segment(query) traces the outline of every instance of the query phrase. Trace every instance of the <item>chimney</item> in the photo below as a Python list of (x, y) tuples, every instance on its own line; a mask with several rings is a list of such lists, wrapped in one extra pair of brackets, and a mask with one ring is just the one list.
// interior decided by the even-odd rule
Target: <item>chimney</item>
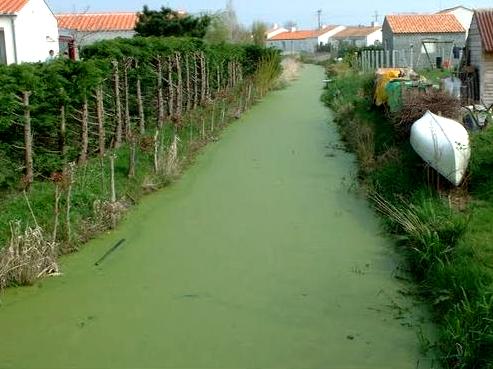
[(290, 30), (290, 32), (296, 32), (296, 27), (291, 27)]
[(273, 29), (276, 30), (279, 28), (279, 25), (276, 23), (273, 24)]

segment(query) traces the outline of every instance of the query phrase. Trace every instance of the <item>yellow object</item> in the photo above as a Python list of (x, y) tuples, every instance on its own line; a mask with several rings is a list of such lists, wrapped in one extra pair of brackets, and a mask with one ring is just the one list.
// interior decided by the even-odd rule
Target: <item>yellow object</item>
[(392, 68), (382, 68), (377, 71), (377, 77), (375, 93), (375, 104), (378, 106), (382, 105), (387, 102), (388, 96), (385, 88), (388, 82), (395, 79), (399, 78), (401, 74), (401, 70)]

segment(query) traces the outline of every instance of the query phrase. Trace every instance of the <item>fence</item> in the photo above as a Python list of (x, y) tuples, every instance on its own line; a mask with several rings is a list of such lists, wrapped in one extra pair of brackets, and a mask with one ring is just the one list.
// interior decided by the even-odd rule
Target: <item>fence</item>
[(453, 52), (454, 44), (438, 47), (431, 51), (411, 46), (407, 49), (387, 50), (362, 50), (358, 55), (359, 67), (366, 72), (371, 72), (381, 68), (409, 68), (413, 69), (430, 68), (436, 68), (438, 63), (437, 59), (440, 59), (440, 62), (444, 62), (443, 66), (457, 66), (462, 56), (462, 51), (457, 55)]

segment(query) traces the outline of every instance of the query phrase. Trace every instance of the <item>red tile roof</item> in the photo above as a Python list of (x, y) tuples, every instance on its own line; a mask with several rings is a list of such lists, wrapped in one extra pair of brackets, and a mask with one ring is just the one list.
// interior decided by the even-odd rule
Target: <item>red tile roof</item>
[(134, 29), (138, 19), (138, 13), (83, 13), (81, 14), (60, 14), (56, 15), (58, 22), (59, 28), (64, 29), (68, 29), (86, 32), (103, 31), (129, 31)]
[(475, 12), (475, 16), (477, 21), (480, 34), (482, 41), (483, 47), (486, 52), (493, 52), (493, 9), (486, 9), (484, 10), (479, 10)]
[(340, 32), (337, 33), (334, 37), (334, 39), (343, 39), (353, 37), (365, 37), (381, 29), (381, 27), (368, 27), (359, 26), (355, 27), (348, 27)]
[(431, 14), (409, 15), (389, 15), (385, 18), (394, 34), (424, 33), (463, 33), (466, 31), (453, 14), (448, 13), (446, 14)]
[(302, 40), (311, 38), (315, 38), (324, 34), (332, 30), (338, 26), (328, 26), (324, 28), (319, 30), (310, 30), (290, 31), (281, 33), (275, 36), (270, 39), (271, 41), (286, 40)]
[(28, 0), (0, 0), (0, 14), (8, 14), (8, 15), (17, 13), (18, 12), (27, 4)]

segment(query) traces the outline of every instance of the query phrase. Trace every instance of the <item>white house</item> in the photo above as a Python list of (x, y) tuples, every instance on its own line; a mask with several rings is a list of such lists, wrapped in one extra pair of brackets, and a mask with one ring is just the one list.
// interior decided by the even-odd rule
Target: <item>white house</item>
[(297, 30), (293, 28), (289, 31), (280, 33), (267, 40), (267, 46), (278, 48), (285, 54), (294, 54), (302, 52), (312, 53), (317, 51), (318, 47), (323, 46), (328, 44), (330, 39), (339, 32), (340, 32), (346, 28), (343, 26), (325, 26), (318, 30)]
[(271, 28), (266, 31), (266, 39), (268, 40), (277, 35), (281, 33), (288, 32), (288, 29), (281, 27), (277, 24), (274, 24)]
[(458, 6), (451, 8), (443, 10), (437, 13), (441, 14), (447, 14), (445, 13), (453, 14), (461, 24), (464, 28), (466, 31), (466, 37), (468, 35), (472, 20), (474, 12), (475, 11), (471, 9), (463, 6)]
[(27, 62), (37, 62), (46, 60), (49, 55), (49, 51), (53, 50), (56, 56), (59, 50), (58, 41), (58, 33), (57, 20), (44, 0), (0, 0), (0, 64), (7, 64)]
[(62, 40), (69, 38), (73, 39), (78, 46), (84, 46), (102, 40), (113, 39), (118, 37), (127, 38), (133, 37), (136, 33), (134, 30), (138, 20), (138, 14), (134, 12), (108, 12), (104, 13), (79, 13), (57, 14), (60, 35), (62, 36)]
[(371, 27), (360, 26), (350, 27), (348, 26), (347, 28), (333, 36), (333, 44), (337, 46), (342, 43), (345, 43), (352, 46), (361, 47), (365, 47), (374, 45), (378, 45), (382, 43), (382, 26), (369, 26)]

